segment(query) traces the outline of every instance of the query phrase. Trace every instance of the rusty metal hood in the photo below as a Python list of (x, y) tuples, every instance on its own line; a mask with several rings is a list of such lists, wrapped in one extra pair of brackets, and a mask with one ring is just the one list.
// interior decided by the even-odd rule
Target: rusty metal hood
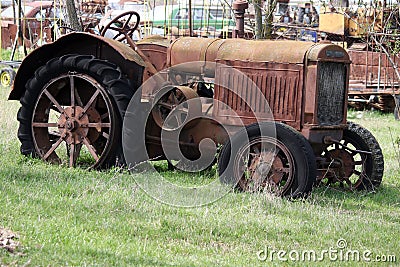
[(345, 49), (337, 45), (330, 43), (318, 43), (309, 50), (307, 58), (310, 61), (330, 61), (339, 62), (350, 63), (350, 58), (348, 54)]
[(135, 43), (139, 45), (144, 44), (153, 44), (161, 46), (168, 47), (170, 46), (171, 41), (166, 38), (159, 35), (154, 35), (143, 38)]
[[(168, 50), (168, 66), (175, 66), (186, 62), (203, 61), (206, 67), (207, 62), (214, 62), (220, 60), (226, 61), (259, 62), (269, 62), (295, 64), (303, 64), (306, 59), (310, 61), (326, 60), (341, 61), (349, 61), (349, 58), (345, 50), (339, 46), (332, 44), (282, 40), (281, 41), (269, 40), (221, 39), (206, 39), (190, 37), (184, 37), (178, 39), (171, 44)], [(191, 71), (197, 72), (200, 70), (192, 70)]]
[(310, 42), (290, 41), (253, 40), (234, 39), (226, 39), (220, 47), (217, 55), (217, 59), (233, 61), (237, 60), (241, 61), (262, 62), (296, 63), (303, 63), (306, 53), (312, 47), (316, 45)]

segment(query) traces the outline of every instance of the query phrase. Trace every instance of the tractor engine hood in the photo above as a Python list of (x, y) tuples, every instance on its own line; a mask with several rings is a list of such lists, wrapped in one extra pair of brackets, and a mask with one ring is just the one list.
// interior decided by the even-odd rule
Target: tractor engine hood
[[(269, 62), (289, 64), (303, 64), (307, 61), (337, 61), (350, 63), (349, 57), (346, 51), (339, 46), (332, 44), (304, 42), (298, 41), (282, 41), (260, 40), (230, 39), (213, 39), (189, 37), (185, 37), (176, 40), (169, 46), (167, 62), (169, 66), (177, 70), (193, 73), (204, 73), (207, 75), (213, 76), (215, 72), (215, 62), (220, 60), (227, 61), (264, 62)], [(199, 62), (199, 64), (183, 65), (181, 67), (178, 65), (189, 62)]]

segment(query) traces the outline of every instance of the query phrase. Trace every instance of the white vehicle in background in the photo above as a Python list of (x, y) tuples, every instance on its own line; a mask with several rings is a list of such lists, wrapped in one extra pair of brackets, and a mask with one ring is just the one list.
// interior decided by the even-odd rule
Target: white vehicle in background
[[(106, 13), (100, 21), (98, 25), (98, 32), (101, 33), (103, 28), (109, 24), (112, 20), (118, 16), (120, 16), (124, 13), (131, 11), (137, 12), (140, 18), (138, 29), (133, 33), (132, 40), (141, 40), (144, 36), (153, 35), (161, 35), (165, 32), (160, 29), (152, 27), (152, 16), (153, 12), (151, 8), (147, 3), (129, 2), (125, 2), (122, 6), (117, 3), (111, 2), (109, 0), (109, 4), (106, 9)], [(104, 33), (104, 36), (113, 39), (117, 37), (118, 31), (112, 29), (112, 27)], [(124, 19), (129, 19), (129, 26), (133, 26), (137, 23), (135, 15), (131, 17), (122, 18), (118, 21), (124, 21)], [(123, 26), (121, 25), (115, 25), (118, 26)]]
[(140, 16), (141, 21), (150, 19), (151, 12), (152, 10), (150, 6), (147, 2), (125, 2), (121, 5), (119, 0), (117, 1), (113, 0), (109, 0), (105, 10), (105, 14), (112, 10), (117, 11), (125, 12), (130, 11), (136, 11)]

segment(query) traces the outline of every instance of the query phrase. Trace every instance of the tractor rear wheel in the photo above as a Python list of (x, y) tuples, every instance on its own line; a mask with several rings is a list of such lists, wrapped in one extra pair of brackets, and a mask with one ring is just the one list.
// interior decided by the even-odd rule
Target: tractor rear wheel
[(109, 62), (97, 59), (92, 56), (74, 55), (68, 55), (58, 58), (54, 58), (36, 71), (34, 76), (26, 83), (26, 92), (20, 101), (21, 105), (18, 115), (19, 125), (18, 136), (21, 142), (21, 153), (26, 155), (30, 154), (39, 157), (45, 161), (59, 164), (65, 163), (71, 167), (76, 165), (89, 166), (94, 168), (116, 164), (122, 157), (121, 144), (121, 120), (127, 107), (133, 91), (129, 86), (128, 81), (124, 79), (118, 67)]

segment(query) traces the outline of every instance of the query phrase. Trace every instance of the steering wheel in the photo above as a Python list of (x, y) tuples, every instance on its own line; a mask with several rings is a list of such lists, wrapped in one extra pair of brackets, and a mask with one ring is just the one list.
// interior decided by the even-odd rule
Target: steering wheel
[[(117, 16), (108, 23), (101, 31), (101, 36), (105, 36), (105, 35), (108, 29), (113, 30), (119, 32), (113, 38), (113, 39), (121, 42), (122, 41), (128, 38), (132, 38), (132, 36), (136, 29), (138, 28), (140, 20), (140, 15), (135, 11), (128, 11)], [(135, 18), (133, 26), (129, 26), (133, 16), (137, 17)]]

